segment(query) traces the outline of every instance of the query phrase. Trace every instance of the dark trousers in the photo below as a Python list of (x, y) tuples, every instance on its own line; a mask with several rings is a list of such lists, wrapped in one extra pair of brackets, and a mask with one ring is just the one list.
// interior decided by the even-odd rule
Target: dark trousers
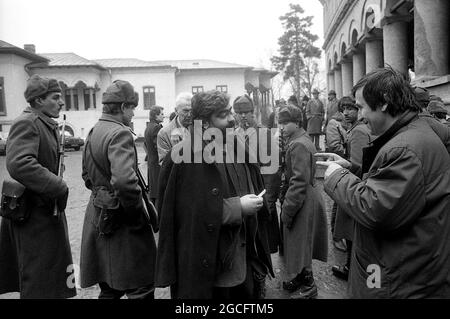
[(270, 252), (272, 254), (277, 252), (280, 246), (281, 250), (282, 243), (282, 239), (280, 235), (279, 228), (279, 219), (276, 204), (278, 200), (280, 191), (281, 181), (281, 175), (278, 171), (276, 174), (268, 175), (263, 175), (263, 177), (266, 189), (266, 193), (265, 197), (267, 201), (270, 215), (269, 228), (268, 232)]
[(322, 135), (319, 134), (311, 134), (311, 137), (314, 143), (317, 150), (319, 151), (321, 150), (320, 147), (320, 143), (319, 145), (320, 140), (320, 136)]
[(154, 287), (153, 285), (132, 289), (122, 291), (111, 288), (108, 284), (104, 283), (100, 283), (99, 285), (101, 289), (98, 299), (119, 299), (125, 295), (126, 295), (128, 299), (134, 299), (149, 300), (154, 299)]
[(213, 288), (213, 300), (236, 299), (265, 299), (265, 279), (266, 275), (258, 272), (254, 271), (251, 265), (251, 262), (247, 262), (247, 272), (245, 281), (241, 284), (237, 286), (228, 288), (216, 287)]
[(335, 224), (336, 220), (337, 208), (337, 204), (338, 203), (334, 202), (332, 207), (331, 218), (331, 231), (333, 238), (334, 241), (338, 241), (337, 240), (334, 235)]

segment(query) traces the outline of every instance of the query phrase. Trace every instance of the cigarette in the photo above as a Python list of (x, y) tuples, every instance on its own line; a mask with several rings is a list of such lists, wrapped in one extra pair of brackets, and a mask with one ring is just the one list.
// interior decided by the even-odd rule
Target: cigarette
[(265, 192), (266, 194), (266, 189), (265, 189), (257, 196), (260, 197), (264, 196)]

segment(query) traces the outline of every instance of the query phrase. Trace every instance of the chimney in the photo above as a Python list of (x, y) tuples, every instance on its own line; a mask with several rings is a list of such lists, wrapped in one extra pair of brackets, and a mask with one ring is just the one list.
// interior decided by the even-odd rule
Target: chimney
[(24, 50), (25, 50), (31, 53), (36, 54), (36, 49), (34, 44), (25, 44), (24, 46)]

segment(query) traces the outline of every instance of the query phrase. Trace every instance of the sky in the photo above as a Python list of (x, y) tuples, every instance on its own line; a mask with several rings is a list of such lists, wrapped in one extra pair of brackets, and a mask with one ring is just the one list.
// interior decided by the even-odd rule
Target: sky
[(321, 48), (323, 41), (323, 19), (322, 6), (318, 0), (188, 0), (119, 0), (0, 0), (0, 39), (20, 47), (26, 44), (36, 44), (37, 53), (54, 53), (73, 52), (88, 59), (113, 58), (136, 58), (151, 61), (161, 60), (210, 59), (271, 69), (270, 57), (278, 52), (278, 38), (282, 35), (283, 31), (279, 17), (289, 11), (289, 3), (300, 4), (305, 10), (307, 15), (314, 15), (312, 32), (321, 37), (315, 44)]

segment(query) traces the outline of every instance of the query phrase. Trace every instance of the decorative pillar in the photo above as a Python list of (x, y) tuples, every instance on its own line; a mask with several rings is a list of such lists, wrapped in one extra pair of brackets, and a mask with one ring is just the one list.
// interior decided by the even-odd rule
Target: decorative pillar
[(375, 39), (368, 39), (366, 43), (366, 73), (368, 73), (376, 69), (381, 68), (384, 66), (383, 52), (383, 41), (380, 39), (373, 38)]
[(353, 85), (356, 85), (361, 78), (366, 74), (366, 67), (365, 52), (361, 52), (360, 50), (355, 50), (352, 57), (353, 61)]
[(352, 60), (348, 59), (344, 59), (342, 62), (342, 94), (343, 96), (347, 96), (351, 95), (351, 93), (353, 86), (353, 67)]
[(92, 88), (90, 89), (89, 90), (90, 105), (89, 109), (92, 110), (94, 109), (94, 101), (93, 97), (94, 93), (94, 91)]
[(417, 80), (431, 78), (448, 74), (449, 70), (449, 39), (448, 35), (449, 27), (449, 8), (450, 4), (448, 0), (415, 0), (414, 3), (414, 37), (415, 41), (414, 45), (415, 67), (415, 72)]
[(389, 18), (383, 28), (384, 54), (384, 62), (388, 65), (406, 75), (408, 74), (408, 23), (405, 21), (389, 21)]
[(328, 74), (328, 92), (332, 90), (335, 90), (335, 78), (334, 78), (335, 76), (333, 71), (329, 71)]
[(337, 96), (338, 100), (339, 99), (343, 97), (342, 84), (342, 75), (341, 66), (339, 65), (337, 66), (336, 66), (334, 74), (335, 85), (335, 89)]

